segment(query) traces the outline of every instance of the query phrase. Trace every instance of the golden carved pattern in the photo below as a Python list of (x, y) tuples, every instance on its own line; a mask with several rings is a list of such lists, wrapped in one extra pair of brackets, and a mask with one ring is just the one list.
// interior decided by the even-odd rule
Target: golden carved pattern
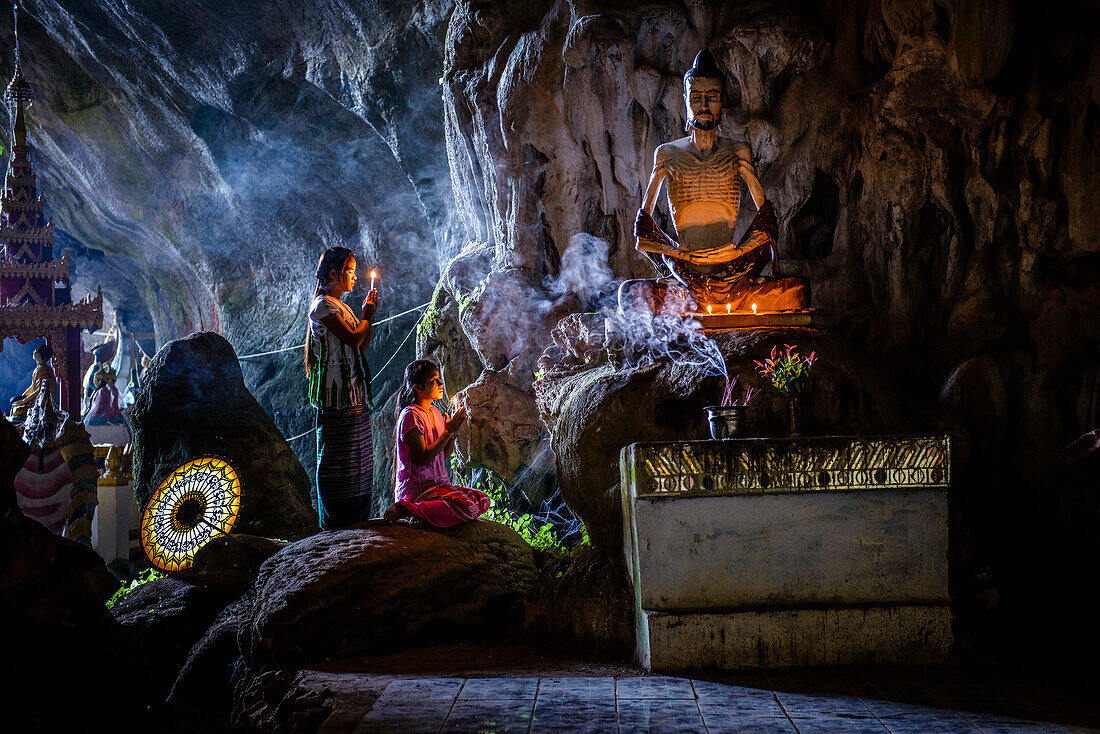
[(52, 243), (53, 231), (51, 222), (40, 228), (24, 229), (0, 228), (0, 241), (19, 241), (41, 243)]
[(8, 303), (13, 306), (17, 307), (38, 306), (50, 306), (45, 303), (45, 299), (39, 296), (31, 280), (27, 280), (19, 292), (9, 299)]
[(806, 491), (825, 491), (921, 487), (947, 487), (950, 483), (950, 440), (948, 436), (919, 435), (870, 437), (828, 436), (776, 439), (748, 439), (637, 444), (630, 448), (630, 473), (635, 479), (638, 496), (652, 497), (719, 494), (761, 494)]
[(69, 277), (71, 262), (67, 252), (61, 259), (42, 263), (27, 263), (18, 261), (12, 258), (0, 257), (0, 277), (50, 278), (55, 280)]
[(58, 329), (77, 328), (99, 329), (103, 322), (103, 293), (99, 291), (95, 297), (89, 296), (83, 300), (75, 303), (52, 306), (0, 306), (0, 338), (14, 337), (24, 342)]

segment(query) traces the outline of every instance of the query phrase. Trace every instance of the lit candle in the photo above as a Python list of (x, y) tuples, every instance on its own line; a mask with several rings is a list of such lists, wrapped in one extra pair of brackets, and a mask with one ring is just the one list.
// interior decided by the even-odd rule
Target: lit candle
[(726, 304), (727, 314), (730, 314), (731, 312), (731, 304), (729, 303)]
[(755, 315), (757, 312), (757, 305), (755, 302), (751, 304), (752, 311)]
[(453, 413), (456, 409), (457, 411), (458, 403), (458, 396), (457, 394), (453, 396), (452, 397), (451, 401), (452, 405), (452, 411)]
[(375, 280), (377, 275), (376, 271), (372, 269), (370, 272), (371, 286), (371, 290), (374, 290), (375, 286)]
[(707, 308), (707, 312), (709, 316), (710, 315), (712, 314), (712, 305), (708, 304), (706, 308)]

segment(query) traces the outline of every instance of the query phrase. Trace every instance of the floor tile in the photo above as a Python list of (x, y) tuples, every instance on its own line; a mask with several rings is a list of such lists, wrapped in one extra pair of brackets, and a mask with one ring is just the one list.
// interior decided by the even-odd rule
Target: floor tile
[(726, 701), (722, 701), (700, 698), (697, 703), (702, 711), (706, 714), (711, 714), (716, 716), (741, 714), (742, 715), (753, 715), (761, 717), (786, 717), (787, 714), (775, 699), (752, 698), (734, 699)]
[(690, 679), (684, 678), (651, 676), (653, 677), (620, 678), (616, 682), (616, 697), (621, 701), (625, 699), (695, 699), (695, 693)]
[(693, 699), (645, 700), (620, 698), (618, 702), (618, 719), (621, 732), (641, 734), (708, 734), (698, 707)]
[(544, 678), (540, 680), (538, 694), (539, 698), (556, 696), (560, 697), (594, 699), (613, 701), (615, 694), (615, 679), (610, 677), (568, 677), (564, 678)]
[(470, 699), (519, 700), (527, 700), (533, 703), (539, 683), (539, 678), (529, 677), (527, 678), (472, 678), (467, 680), (458, 697), (459, 702)]
[(812, 695), (776, 691), (776, 697), (791, 718), (802, 715), (834, 715), (843, 714), (862, 717), (869, 717), (873, 715), (861, 699), (849, 696), (834, 696)]
[(953, 717), (957, 716), (955, 711), (925, 704), (908, 703), (876, 699), (861, 698), (862, 703), (873, 713), (881, 718), (888, 717), (931, 716), (942, 716)]
[(426, 732), (439, 732), (451, 708), (451, 701), (441, 702), (437, 700), (428, 700), (419, 705), (410, 703), (394, 704), (386, 706), (375, 705), (360, 721), (355, 730), (355, 734), (369, 734), (385, 732), (400, 732), (410, 734), (420, 734)]
[(438, 732), (446, 719), (452, 705), (464, 682), (461, 678), (444, 679), (396, 679), (391, 682), (379, 698), (361, 720), (355, 730), (356, 734), (397, 731), (407, 734), (419, 734), (423, 732)]
[(448, 695), (453, 698), (463, 686), (465, 681), (461, 678), (396, 678), (388, 685), (379, 700), (381, 702), (399, 698), (407, 698), (411, 700), (422, 700), (427, 697), (434, 698)]
[(791, 717), (800, 734), (888, 734), (887, 728), (878, 720), (874, 718), (865, 718), (820, 715), (811, 717)]
[(536, 703), (530, 730), (532, 734), (555, 734), (559, 732), (575, 732), (579, 734), (606, 734), (618, 731), (615, 707), (613, 700), (604, 704), (583, 704), (579, 706), (572, 702)]
[(722, 702), (739, 701), (757, 701), (764, 700), (774, 702), (776, 697), (771, 689), (732, 685), (702, 680), (693, 680), (692, 684), (700, 701)]
[(797, 730), (787, 717), (748, 718), (737, 716), (712, 716), (704, 713), (704, 718), (709, 734), (748, 734), (797, 734)]
[(978, 734), (979, 730), (971, 723), (956, 715), (948, 716), (900, 718), (887, 718), (881, 719), (887, 730), (893, 734)]
[(533, 707), (533, 692), (530, 700), (513, 699), (509, 700), (464, 699), (460, 697), (454, 704), (443, 728), (444, 732), (467, 732), (471, 734), (506, 732), (513, 734), (526, 734), (530, 726)]
[(974, 721), (975, 727), (984, 734), (1068, 734), (1074, 731), (1072, 727), (1051, 723), (1019, 721), (1015, 722), (996, 722)]

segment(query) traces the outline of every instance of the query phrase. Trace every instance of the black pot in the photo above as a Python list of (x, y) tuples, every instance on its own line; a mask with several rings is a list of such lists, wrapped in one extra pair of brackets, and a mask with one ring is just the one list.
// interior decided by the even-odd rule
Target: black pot
[(746, 406), (708, 406), (706, 408), (711, 437), (716, 440), (738, 438), (743, 435), (745, 424)]

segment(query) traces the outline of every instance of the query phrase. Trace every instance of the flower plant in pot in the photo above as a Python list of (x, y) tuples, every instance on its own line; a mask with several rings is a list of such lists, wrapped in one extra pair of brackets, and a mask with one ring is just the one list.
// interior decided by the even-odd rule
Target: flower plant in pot
[(787, 401), (788, 429), (789, 435), (801, 435), (803, 419), (800, 396), (810, 385), (811, 371), (816, 358), (816, 352), (812, 351), (808, 356), (803, 356), (797, 352), (797, 345), (784, 345), (786, 352), (780, 352), (777, 345), (773, 347), (769, 357), (763, 361), (754, 360), (760, 374), (768, 379), (774, 388), (784, 395)]
[(716, 440), (737, 438), (743, 435), (745, 423), (746, 408), (754, 393), (754, 388), (749, 387), (739, 402), (732, 396), (737, 383), (737, 377), (731, 378), (727, 376), (720, 405), (704, 407), (707, 413), (711, 437)]

